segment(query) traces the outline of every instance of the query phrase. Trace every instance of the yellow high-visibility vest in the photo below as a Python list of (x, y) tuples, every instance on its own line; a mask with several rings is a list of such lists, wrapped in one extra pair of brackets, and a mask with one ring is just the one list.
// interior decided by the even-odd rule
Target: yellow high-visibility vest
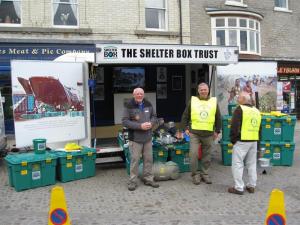
[(191, 101), (191, 126), (193, 130), (200, 130), (213, 131), (214, 127), (216, 110), (217, 110), (217, 100), (214, 96), (208, 100), (200, 100), (198, 97), (192, 96)]
[(241, 140), (255, 140), (253, 141), (259, 140), (259, 132), (261, 121), (261, 116), (259, 110), (254, 107), (244, 106), (246, 105), (240, 105), (242, 109), (242, 119), (241, 136)]

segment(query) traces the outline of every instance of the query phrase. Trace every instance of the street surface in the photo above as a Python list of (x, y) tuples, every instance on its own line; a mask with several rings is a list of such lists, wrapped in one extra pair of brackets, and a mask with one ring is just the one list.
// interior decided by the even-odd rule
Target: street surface
[[(287, 221), (287, 225), (300, 225), (300, 213), (300, 122), (296, 125), (295, 138), (296, 146), (294, 158), (294, 163), (292, 167), (273, 167), (269, 174), (258, 174), (258, 185), (255, 194), (246, 193), (242, 196), (227, 193), (227, 188), (233, 184), (233, 180), (230, 167), (221, 165), (220, 145), (216, 145), (213, 155), (213, 162), (211, 172), (213, 184), (209, 185), (202, 183), (198, 186), (193, 185), (189, 173), (185, 173), (177, 180), (160, 182), (160, 188), (156, 189), (140, 184), (136, 191), (130, 193), (127, 189), (127, 175), (124, 165), (110, 166), (97, 165), (95, 177), (64, 183), (56, 183), (64, 188), (69, 214), (73, 225), (127, 225), (131, 224), (142, 225), (155, 224), (172, 225), (187, 225), (191, 224), (200, 225), (263, 225), (268, 207), (270, 192), (275, 188), (279, 188), (284, 192)], [(4, 161), (0, 159), (0, 225), (40, 225), (47, 224), (51, 188), (55, 186), (49, 186), (17, 192), (9, 186), (7, 173)]]

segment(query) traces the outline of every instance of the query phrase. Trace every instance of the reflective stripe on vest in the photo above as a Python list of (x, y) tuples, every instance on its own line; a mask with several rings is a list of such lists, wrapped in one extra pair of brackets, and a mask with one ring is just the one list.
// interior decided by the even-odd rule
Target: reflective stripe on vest
[(253, 141), (259, 140), (259, 132), (261, 121), (261, 116), (259, 110), (254, 107), (244, 106), (246, 105), (240, 105), (242, 109), (242, 119), (241, 136), (241, 140), (255, 140)]
[(198, 97), (192, 96), (191, 103), (191, 126), (193, 130), (200, 130), (213, 131), (214, 127), (216, 110), (217, 108), (217, 100), (214, 96), (208, 100), (200, 100)]

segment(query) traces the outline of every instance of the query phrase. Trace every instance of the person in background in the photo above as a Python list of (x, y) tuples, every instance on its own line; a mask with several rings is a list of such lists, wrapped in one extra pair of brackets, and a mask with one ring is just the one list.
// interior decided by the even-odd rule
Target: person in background
[[(216, 97), (209, 97), (209, 89), (207, 83), (200, 83), (198, 86), (198, 90), (199, 96), (192, 96), (190, 101), (186, 107), (181, 120), (182, 126), (186, 127), (185, 128), (185, 133), (190, 136), (190, 153), (191, 163), (190, 161), (192, 181), (195, 185), (199, 185), (201, 182), (201, 180), (208, 184), (213, 183), (208, 173), (211, 163), (211, 155), (213, 140), (217, 138), (221, 128), (221, 116)], [(201, 164), (198, 172), (198, 151), (200, 143), (202, 146), (202, 157), (199, 161)]]
[(246, 92), (241, 92), (238, 98), (239, 106), (235, 110), (233, 114), (231, 125), (230, 136), (231, 141), (233, 145), (232, 162), (232, 172), (234, 180), (234, 187), (230, 187), (228, 190), (229, 193), (242, 195), (244, 192), (244, 188), (243, 175), (244, 167), (246, 167), (248, 174), (248, 182), (246, 186), (246, 190), (250, 193), (254, 193), (255, 191), (257, 176), (256, 166), (257, 156), (257, 142), (259, 139), (259, 133), (261, 120), (261, 116), (259, 110), (252, 106), (251, 96)]
[(154, 178), (152, 170), (153, 163), (152, 142), (152, 127), (158, 123), (155, 111), (151, 103), (144, 98), (144, 90), (141, 88), (135, 88), (133, 92), (133, 98), (127, 102), (124, 109), (123, 116), (122, 120), (123, 126), (128, 128), (129, 150), (131, 155), (130, 170), (130, 176), (128, 184), (128, 190), (133, 191), (137, 188), (138, 176), (138, 172), (139, 162), (142, 154), (143, 160), (143, 178), (144, 184), (150, 186), (154, 188), (158, 188), (160, 186), (152, 179)]
[(236, 79), (235, 82), (234, 88), (234, 92), (236, 97), (236, 99), (241, 91), (240, 80), (241, 79)]
[(252, 88), (251, 81), (249, 80), (245, 82), (247, 83), (246, 84), (243, 89), (244, 92), (248, 93), (251, 99), (251, 104), (254, 105), (255, 105), (255, 100), (254, 93)]

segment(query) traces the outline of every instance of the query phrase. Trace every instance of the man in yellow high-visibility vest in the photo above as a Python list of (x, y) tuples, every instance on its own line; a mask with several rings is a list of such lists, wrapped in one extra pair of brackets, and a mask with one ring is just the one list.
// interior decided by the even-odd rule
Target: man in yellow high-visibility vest
[[(209, 86), (205, 83), (200, 83), (198, 86), (198, 90), (199, 96), (192, 96), (190, 101), (187, 105), (182, 117), (181, 121), (183, 126), (185, 126), (185, 133), (190, 135), (190, 164), (191, 170), (192, 180), (195, 185), (199, 185), (201, 182), (201, 180), (208, 184), (213, 183), (208, 173), (209, 168), (211, 164), (211, 152), (212, 148), (213, 140), (217, 138), (221, 128), (221, 116), (216, 97), (209, 97)], [(198, 150), (201, 143), (202, 149), (202, 156), (200, 160), (201, 165), (198, 172)]]
[[(238, 99), (239, 106), (235, 110), (232, 118), (231, 125), (230, 138), (233, 145), (232, 160), (232, 172), (234, 180), (234, 186), (229, 188), (228, 191), (229, 193), (242, 195), (245, 189), (250, 193), (254, 193), (256, 185), (257, 177), (256, 165), (257, 159), (257, 142), (259, 139), (259, 133), (261, 121), (261, 116), (259, 111), (256, 107), (252, 106), (252, 100), (250, 95), (246, 92), (240, 92)], [(243, 180), (243, 175), (244, 167), (246, 167), (248, 174), (248, 182), (245, 187)]]

